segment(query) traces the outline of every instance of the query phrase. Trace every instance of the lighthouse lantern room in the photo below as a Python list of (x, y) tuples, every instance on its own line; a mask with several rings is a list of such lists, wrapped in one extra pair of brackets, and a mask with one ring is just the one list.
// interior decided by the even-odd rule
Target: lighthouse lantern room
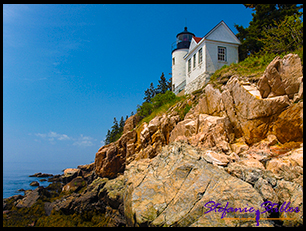
[(186, 82), (186, 64), (184, 59), (183, 58), (188, 52), (191, 41), (193, 36), (196, 36), (192, 33), (187, 31), (187, 27), (185, 27), (183, 32), (177, 34), (176, 38), (176, 42), (172, 44), (172, 91), (176, 94), (177, 94), (182, 90), (185, 88)]

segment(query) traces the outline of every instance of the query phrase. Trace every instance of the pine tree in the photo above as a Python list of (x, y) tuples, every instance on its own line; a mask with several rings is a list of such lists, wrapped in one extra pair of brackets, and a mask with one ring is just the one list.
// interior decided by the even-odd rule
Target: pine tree
[(262, 41), (264, 45), (262, 49), (264, 52), (281, 54), (283, 52), (291, 52), (303, 46), (303, 23), (297, 14), (293, 16), (286, 16), (284, 20), (279, 23), (275, 22), (276, 27), (270, 29), (266, 29), (263, 34), (264, 38), (260, 41)]
[(170, 78), (168, 82), (168, 90), (172, 91), (172, 78)]
[(114, 117), (113, 126), (111, 127), (110, 138), (110, 142), (112, 142), (116, 141), (119, 133), (119, 127), (116, 117)]
[(152, 98), (156, 95), (156, 89), (154, 87), (153, 83), (151, 83), (150, 86), (151, 87), (147, 89), (144, 94), (145, 94), (144, 100), (146, 100), (144, 101), (150, 103)]
[(109, 144), (110, 142), (110, 135), (111, 133), (109, 129), (108, 130), (104, 143), (105, 141), (105, 145)]
[(236, 35), (239, 40), (241, 41), (241, 45), (239, 47), (239, 60), (241, 61), (245, 59), (248, 55), (253, 54), (258, 52), (262, 49), (264, 45), (262, 39), (264, 36), (264, 30), (269, 29), (276, 27), (278, 22), (279, 23), (285, 19), (285, 16), (298, 15), (303, 14), (299, 10), (304, 7), (302, 5), (298, 6), (297, 4), (244, 4), (246, 8), (251, 8), (256, 13), (252, 13), (253, 18), (249, 25), (248, 29), (243, 27), (244, 26), (234, 25), (238, 32)]
[(170, 88), (169, 88), (169, 84), (166, 79), (163, 72), (162, 73), (162, 74), (160, 78), (160, 80), (158, 80), (159, 83), (156, 90), (156, 94), (160, 93), (163, 94), (169, 89), (172, 89)]
[(122, 134), (125, 123), (125, 121), (123, 117), (124, 116), (122, 116), (119, 123), (119, 133), (121, 137), (121, 133)]

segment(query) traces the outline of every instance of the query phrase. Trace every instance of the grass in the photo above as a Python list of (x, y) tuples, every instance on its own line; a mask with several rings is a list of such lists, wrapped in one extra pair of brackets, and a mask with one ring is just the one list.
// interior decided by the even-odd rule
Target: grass
[(266, 68), (269, 64), (276, 56), (280, 56), (282, 59), (286, 55), (290, 53), (298, 54), (301, 60), (303, 66), (303, 47), (300, 48), (292, 52), (285, 52), (281, 54), (267, 53), (263, 53), (263, 52), (256, 54), (250, 56), (244, 60), (238, 63), (234, 63), (229, 66), (225, 65), (220, 69), (213, 74), (210, 79), (210, 83), (211, 83), (217, 86), (225, 85), (226, 83), (232, 75), (237, 75), (241, 77), (247, 77), (250, 82), (257, 82), (264, 72)]
[(181, 97), (177, 97), (170, 101), (165, 103), (159, 107), (154, 109), (151, 114), (142, 119), (139, 123), (140, 124), (142, 124), (144, 122), (148, 123), (155, 117), (159, 115), (161, 115), (167, 111), (170, 107), (179, 102), (186, 99), (186, 96), (179, 96)]

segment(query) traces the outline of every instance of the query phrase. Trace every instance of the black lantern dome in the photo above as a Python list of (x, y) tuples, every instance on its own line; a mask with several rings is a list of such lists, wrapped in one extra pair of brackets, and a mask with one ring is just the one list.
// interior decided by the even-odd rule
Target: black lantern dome
[(178, 49), (189, 48), (191, 41), (193, 36), (196, 36), (192, 33), (187, 31), (187, 27), (184, 27), (184, 31), (180, 33), (177, 34), (176, 39), (177, 37), (176, 42), (176, 44), (175, 49), (173, 49), (173, 51), (175, 50)]

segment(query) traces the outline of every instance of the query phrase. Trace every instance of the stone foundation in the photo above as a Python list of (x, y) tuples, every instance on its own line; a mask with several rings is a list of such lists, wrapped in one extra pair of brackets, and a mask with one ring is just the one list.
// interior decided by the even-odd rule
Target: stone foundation
[(210, 79), (213, 73), (204, 73), (200, 75), (196, 78), (196, 79), (186, 85), (185, 90), (185, 94), (189, 94), (196, 90), (197, 90), (203, 87)]

